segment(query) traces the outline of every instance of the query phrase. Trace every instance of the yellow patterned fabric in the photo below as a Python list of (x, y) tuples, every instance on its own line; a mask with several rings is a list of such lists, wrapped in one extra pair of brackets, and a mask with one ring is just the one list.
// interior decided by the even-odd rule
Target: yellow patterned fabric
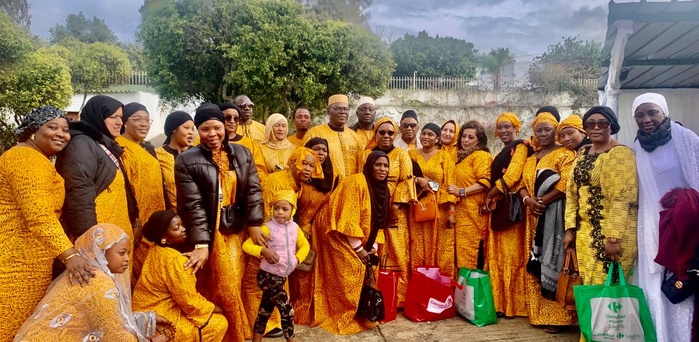
[(577, 228), (576, 243), (580, 274), (584, 284), (601, 284), (605, 282), (609, 265), (604, 252), (607, 237), (620, 239), (623, 253), (620, 261), (627, 277), (630, 275), (637, 252), (638, 179), (636, 169), (635, 154), (631, 148), (622, 145), (611, 148), (608, 152), (589, 154), (589, 149), (583, 149), (576, 161), (573, 169), (572, 178), (568, 183), (565, 222), (565, 228)]
[[(297, 223), (308, 239), (311, 250), (317, 251), (318, 231), (320, 228), (313, 223), (316, 216), (328, 203), (330, 197), (330, 193), (324, 193), (318, 190), (312, 185), (304, 183), (300, 192), (297, 211), (298, 219)], [(294, 309), (294, 319), (297, 324), (310, 325), (313, 318), (312, 307), (313, 295), (314, 291), (312, 277), (312, 272), (295, 271), (288, 277), (289, 291), (290, 296)], [(319, 256), (317, 255), (312, 267), (316, 267)]]
[(365, 130), (358, 128), (356, 132), (359, 138), (359, 139), (361, 146), (365, 147), (370, 141), (374, 136), (374, 130)]
[[(316, 244), (317, 252), (316, 262), (313, 268), (314, 296), (314, 317), (312, 326), (317, 326), (336, 334), (352, 334), (373, 328), (378, 324), (359, 318), (355, 318), (366, 268), (349, 244), (347, 237), (359, 238), (366, 244), (371, 228), (371, 203), (367, 182), (364, 174), (356, 174), (346, 178), (330, 196), (329, 204), (316, 216), (317, 238)], [(383, 241), (378, 236), (376, 242), (382, 245)]]
[(260, 144), (265, 138), (265, 132), (266, 126), (263, 124), (253, 120), (250, 124), (246, 125), (241, 123), (238, 126), (236, 130), (236, 134), (246, 137), (250, 139), (254, 142)]
[(326, 123), (312, 128), (305, 134), (303, 144), (315, 137), (325, 138), (328, 142), (329, 148), (329, 153), (332, 163), (334, 175), (341, 180), (346, 177), (354, 174), (360, 171), (359, 166), (360, 153), (364, 148), (357, 133), (347, 127), (341, 132), (331, 129)]
[[(480, 242), (483, 242), (483, 252), (486, 253), (488, 244), (489, 224), (489, 215), (480, 214), (480, 208), (486, 195), (486, 191), (464, 197), (457, 197), (455, 237), (456, 249), (456, 267), (477, 268), (478, 253)], [(491, 185), (490, 181), (491, 167), (493, 156), (488, 152), (480, 150), (472, 153), (454, 167), (454, 175), (455, 185), (459, 188), (467, 188), (475, 184), (480, 184), (489, 190)]]
[[(503, 231), (494, 231), (490, 229), (486, 257), (491, 279), (491, 287), (493, 294), (496, 311), (504, 313), (506, 317), (528, 316), (526, 298), (525, 281), (529, 276), (525, 269), (528, 254), (521, 253), (525, 250), (524, 240), (525, 236), (525, 223), (523, 222)], [(502, 178), (511, 191), (515, 191), (520, 180), (523, 168), (528, 156), (527, 145), (520, 144), (511, 151), (512, 158)], [(502, 189), (501, 181), (497, 180), (492, 180), (498, 188)]]
[[(95, 198), (95, 205), (96, 217), (98, 223), (111, 223), (123, 229), (129, 237), (130, 241), (134, 241), (133, 232), (128, 212), (128, 206), (126, 198), (126, 194), (125, 181), (123, 173), (119, 171), (110, 185)], [(131, 257), (133, 254), (133, 249), (131, 249)], [(132, 262), (128, 265), (132, 268)]]
[[(249, 327), (246, 314), (246, 309), (243, 303), (241, 289), (243, 276), (247, 259), (242, 250), (242, 244), (244, 240), (244, 233), (224, 235), (217, 229), (214, 233), (209, 259), (204, 267), (197, 272), (197, 289), (206, 299), (221, 307), (228, 322), (228, 329), (223, 341), (232, 341), (241, 342), (248, 336), (252, 336), (252, 332)], [(230, 170), (227, 153), (214, 152), (212, 158), (221, 172), (223, 197), (222, 206), (226, 206), (234, 203), (237, 178), (234, 170)]]
[(440, 128), (444, 128), (447, 123), (451, 123), (455, 126), (455, 131), (454, 136), (450, 144), (441, 146), (440, 148), (445, 151), (449, 153), (449, 154), (455, 162), (459, 159), (457, 158), (458, 148), (457, 146), (460, 139), (459, 133), (459, 127), (455, 120), (449, 120), (444, 122)]
[[(139, 144), (130, 140), (123, 136), (120, 136), (115, 139), (124, 149), (121, 159), (124, 171), (129, 180), (135, 199), (139, 209), (139, 217), (141, 224), (145, 224), (152, 214), (157, 211), (165, 210), (165, 201), (163, 187), (163, 178), (159, 162), (157, 158), (153, 156), (144, 148)], [(145, 239), (138, 241), (138, 245), (133, 252), (134, 258), (132, 261), (133, 266), (131, 275), (133, 286), (140, 275), (142, 265), (146, 258), (148, 251), (153, 244)]]
[[(499, 123), (504, 122), (510, 122), (513, 126), (515, 128), (516, 132), (519, 132), (521, 127), (521, 122), (515, 113), (509, 112), (503, 112), (498, 118), (496, 121), (496, 127)], [(497, 138), (498, 135), (497, 128), (494, 133)]]
[(292, 144), (300, 147), (304, 146), (302, 142), (303, 140), (304, 139), (300, 139), (294, 134), (287, 137), (287, 138)]
[[(389, 161), (388, 187), (392, 197), (392, 202), (400, 204), (400, 208), (396, 214), (398, 220), (397, 227), (383, 230), (378, 233), (384, 233), (386, 242), (379, 251), (379, 255), (386, 261), (387, 266), (395, 267), (401, 271), (397, 289), (398, 307), (403, 307), (407, 290), (407, 285), (410, 274), (410, 256), (409, 219), (410, 209), (409, 204), (412, 200), (416, 200), (415, 196), (412, 161), (407, 151), (399, 148), (395, 148), (387, 154)], [(371, 150), (365, 150), (361, 159), (360, 169), (362, 169)]]
[(192, 342), (199, 341), (199, 328), (203, 328), (201, 332), (203, 341), (221, 341), (226, 333), (228, 323), (223, 315), (213, 313), (214, 304), (197, 292), (196, 285), (196, 278), (191, 269), (185, 270), (183, 266), (188, 259), (175, 249), (156, 245), (150, 250), (143, 266), (141, 276), (134, 290), (132, 302), (134, 311), (153, 311), (171, 321), (175, 329), (175, 341)]
[(287, 148), (281, 149), (274, 149), (264, 145), (259, 146), (261, 153), (264, 156), (265, 164), (268, 174), (271, 174), (275, 172), (281, 171), (286, 169), (288, 160), (291, 155), (298, 146), (291, 144)]
[(446, 228), (449, 208), (449, 203), (456, 203), (456, 197), (448, 194), (447, 189), (448, 184), (454, 184), (454, 161), (446, 151), (438, 150), (427, 162), (418, 149), (409, 151), (410, 158), (418, 164), (423, 172), (423, 176), (440, 184), (439, 190), (436, 194), (436, 199), (439, 206), (439, 216), (436, 221), (420, 222), (415, 222), (411, 219), (409, 226), (411, 269), (422, 266), (439, 266), (442, 274), (453, 278), (455, 274), (455, 235), (453, 228)]
[(174, 174), (175, 156), (169, 152), (162, 146), (155, 149), (156, 155), (159, 163), (167, 198), (165, 199), (171, 209), (175, 212), (177, 212), (177, 202), (175, 181)]
[[(257, 316), (257, 310), (260, 304), (262, 293), (257, 283), (257, 276), (260, 264), (260, 258), (249, 257), (247, 261), (242, 283), (242, 296), (247, 316), (250, 331), (253, 331), (253, 327)], [(292, 190), (297, 192), (301, 189), (296, 182), (288, 169), (284, 171), (270, 174), (266, 182), (262, 187), (262, 195), (264, 204), (265, 222), (269, 221), (272, 217), (272, 213), (274, 194), (281, 190)], [(281, 328), (281, 318), (276, 307), (268, 322), (266, 332), (275, 328)]]
[(65, 193), (63, 178), (59, 175), (50, 160), (34, 148), (19, 145), (12, 148), (0, 156), (0, 186), (3, 190), (0, 194), (0, 268), (0, 312), (6, 313), (0, 323), (0, 341), (10, 341), (22, 324), (30, 315), (45, 293), (51, 282), (53, 259), (73, 246), (61, 226), (59, 219)]
[(233, 143), (241, 145), (247, 147), (250, 151), (253, 157), (261, 184), (265, 181), (268, 174), (266, 161), (258, 144), (254, 142), (249, 138), (241, 136), (241, 139), (236, 141), (230, 141)]
[[(570, 325), (573, 321), (573, 315), (564, 309), (557, 301), (543, 298), (540, 285), (534, 276), (527, 274), (525, 282), (528, 305), (528, 314), (530, 325)], [(537, 161), (536, 153), (529, 157), (525, 163), (522, 175), (522, 186), (526, 188), (530, 194), (535, 194), (534, 185), (537, 171), (544, 169), (550, 169), (562, 176), (554, 188), (565, 193), (567, 181), (575, 158), (575, 152), (561, 146)], [(537, 225), (537, 218), (526, 212), (526, 230), (524, 250), (520, 251), (523, 255), (529, 255)]]

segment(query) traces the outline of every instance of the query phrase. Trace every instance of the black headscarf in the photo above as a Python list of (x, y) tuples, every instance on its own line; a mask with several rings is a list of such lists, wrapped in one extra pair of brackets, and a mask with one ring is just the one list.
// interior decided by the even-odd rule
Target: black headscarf
[(80, 114), (80, 121), (88, 124), (107, 137), (111, 139), (115, 138), (109, 131), (104, 121), (107, 118), (114, 114), (119, 108), (123, 108), (123, 104), (117, 100), (111, 97), (103, 95), (98, 95), (91, 98), (87, 101)]
[(143, 229), (142, 234), (148, 241), (161, 245), (161, 240), (163, 236), (169, 227), (171, 221), (176, 215), (176, 213), (170, 209), (164, 210), (157, 211), (150, 216), (147, 222), (143, 225)]
[(543, 107), (542, 107), (537, 111), (535, 116), (536, 116), (541, 113), (545, 112), (549, 112), (550, 113), (555, 117), (556, 121), (560, 122), (560, 115), (556, 107), (552, 106), (545, 106)]
[(413, 110), (408, 110), (404, 112), (403, 112), (401, 117), (401, 121), (407, 118), (411, 118), (416, 120), (417, 122), (418, 118), (417, 113)]
[(617, 117), (612, 109), (608, 107), (604, 106), (594, 106), (585, 113), (583, 117), (583, 125), (591, 115), (596, 114), (600, 114), (606, 117), (611, 124), (611, 134), (615, 134), (619, 132), (620, 128)]
[(371, 214), (372, 230), (386, 228), (388, 224), (389, 213), (391, 196), (388, 187), (388, 177), (382, 181), (376, 180), (373, 175), (373, 166), (377, 159), (384, 157), (390, 162), (388, 156), (382, 151), (373, 151), (368, 156), (362, 172), (366, 179), (369, 190), (371, 205)]
[(307, 142), (304, 146), (307, 148), (312, 149), (313, 146), (320, 144), (325, 145), (328, 150), (328, 155), (322, 165), (323, 175), (324, 173), (324, 179), (319, 179), (313, 178), (310, 180), (310, 184), (317, 188), (320, 192), (326, 193), (330, 192), (334, 187), (335, 183), (334, 174), (333, 168), (329, 153), (329, 146), (327, 140), (319, 137), (314, 137)]
[(194, 119), (195, 126), (198, 127), (205, 122), (211, 120), (215, 120), (225, 123), (225, 119), (222, 111), (219, 106), (212, 103), (204, 103), (196, 109), (196, 113)]
[(148, 112), (147, 108), (143, 105), (139, 103), (135, 102), (134, 102), (124, 105), (124, 107), (122, 121), (125, 122), (129, 119), (128, 118), (134, 114), (139, 111), (145, 111), (147, 114)]
[(429, 124), (424, 125), (422, 129), (423, 130), (427, 129), (432, 131), (436, 134), (437, 138), (440, 138), (441, 134), (441, 129), (437, 124), (431, 123), (427, 123)]
[(175, 130), (183, 124), (189, 121), (194, 121), (189, 113), (182, 111), (176, 111), (169, 114), (166, 119), (164, 125), (164, 133), (166, 136), (166, 141), (162, 144), (167, 145), (170, 143), (172, 134)]
[(240, 111), (238, 107), (238, 106), (231, 102), (226, 102), (219, 104), (219, 109), (221, 109), (221, 111), (224, 111), (228, 109), (235, 109), (239, 114), (240, 116)]

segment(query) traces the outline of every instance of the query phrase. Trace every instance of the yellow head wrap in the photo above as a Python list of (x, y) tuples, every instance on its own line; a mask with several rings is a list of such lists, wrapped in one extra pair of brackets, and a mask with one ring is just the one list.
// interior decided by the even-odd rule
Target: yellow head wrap
[(271, 201), (272, 207), (269, 209), (272, 211), (269, 216), (273, 216), (273, 205), (280, 200), (284, 200), (291, 204), (293, 209), (291, 214), (292, 218), (296, 211), (298, 194), (290, 189), (286, 189), (282, 190), (279, 190), (273, 193), (271, 197)]
[(265, 134), (265, 138), (261, 143), (273, 149), (285, 149), (292, 145), (286, 137), (282, 140), (278, 140), (275, 136), (273, 130), (274, 125), (279, 122), (283, 122), (287, 124), (287, 134), (288, 132), (288, 122), (285, 116), (278, 113), (274, 113), (267, 119), (266, 123)]
[(456, 146), (460, 139), (459, 133), (459, 129), (460, 129), (455, 120), (449, 120), (445, 122), (444, 122), (440, 128), (442, 129), (444, 128), (446, 124), (451, 123), (455, 126), (455, 131), (453, 139), (451, 143), (445, 146), (449, 146), (452, 147)]
[(328, 102), (328, 106), (330, 106), (337, 103), (342, 103), (349, 104), (349, 99), (346, 95), (342, 94), (337, 94), (329, 97)]
[[(308, 155), (312, 156), (315, 160), (316, 156), (313, 150), (305, 147), (297, 147), (294, 151), (290, 156), (287, 163), (288, 170), (295, 169), (298, 173), (302, 172), (303, 168), (303, 163)], [(323, 179), (324, 175), (321, 163), (316, 161), (314, 169), (310, 177), (318, 179)]]
[(521, 122), (518, 118), (515, 113), (511, 112), (504, 112), (497, 118), (496, 123), (495, 135), (497, 138), (498, 134), (497, 129), (497, 125), (502, 122), (510, 122), (514, 127), (517, 133), (521, 132), (520, 131), (521, 126)]
[(573, 114), (569, 116), (565, 119), (561, 121), (558, 130), (559, 135), (561, 131), (566, 128), (572, 128), (576, 129), (584, 134), (586, 134), (585, 130), (584, 130), (582, 118), (578, 115)]
[[(549, 123), (553, 125), (557, 133), (558, 131), (559, 123), (556, 119), (551, 113), (547, 112), (543, 112), (538, 114), (534, 120), (531, 125), (532, 130), (535, 131), (537, 125), (543, 123)], [(538, 141), (535, 134), (533, 134), (532, 139), (532, 144), (535, 150), (539, 150), (540, 148)], [(557, 141), (557, 136), (556, 139)]]
[(377, 139), (379, 126), (385, 123), (389, 123), (393, 126), (394, 132), (394, 138), (398, 132), (398, 127), (394, 121), (388, 117), (383, 117), (375, 122), (373, 131), (372, 136), (368, 141), (365, 150), (370, 150), (374, 148), (378, 145)]

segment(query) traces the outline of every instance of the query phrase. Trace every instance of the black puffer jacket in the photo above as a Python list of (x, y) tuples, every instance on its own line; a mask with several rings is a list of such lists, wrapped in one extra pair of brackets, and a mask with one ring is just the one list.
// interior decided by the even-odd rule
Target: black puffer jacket
[[(117, 173), (117, 167), (110, 157), (99, 145), (104, 145), (118, 160), (123, 152), (123, 148), (114, 140), (107, 137), (88, 124), (80, 121), (70, 123), (71, 140), (67, 147), (57, 156), (56, 167), (57, 171), (65, 180), (66, 197), (63, 205), (61, 219), (65, 229), (74, 237), (78, 237), (97, 223), (95, 201), (96, 197), (112, 183)], [(137, 209), (126, 178), (127, 201), (130, 217), (138, 216)]]
[[(203, 145), (199, 145), (182, 152), (177, 158), (175, 164), (175, 180), (177, 191), (177, 203), (178, 213), (188, 231), (189, 240), (191, 244), (210, 244), (213, 237), (213, 231), (219, 227), (217, 220), (219, 208), (218, 191), (218, 168), (212, 159), (212, 151)], [(258, 226), (262, 224), (264, 219), (263, 204), (260, 181), (251, 153), (246, 147), (236, 144), (225, 144), (224, 149), (228, 155), (231, 170), (236, 170), (236, 207), (243, 209), (236, 214), (244, 216), (244, 221), (247, 226)]]

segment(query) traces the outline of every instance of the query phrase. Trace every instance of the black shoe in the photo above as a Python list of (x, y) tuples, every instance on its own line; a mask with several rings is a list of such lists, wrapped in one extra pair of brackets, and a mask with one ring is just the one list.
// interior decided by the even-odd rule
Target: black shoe
[(264, 337), (271, 338), (278, 338), (283, 336), (283, 332), (282, 329), (278, 328), (274, 328), (264, 335)]

